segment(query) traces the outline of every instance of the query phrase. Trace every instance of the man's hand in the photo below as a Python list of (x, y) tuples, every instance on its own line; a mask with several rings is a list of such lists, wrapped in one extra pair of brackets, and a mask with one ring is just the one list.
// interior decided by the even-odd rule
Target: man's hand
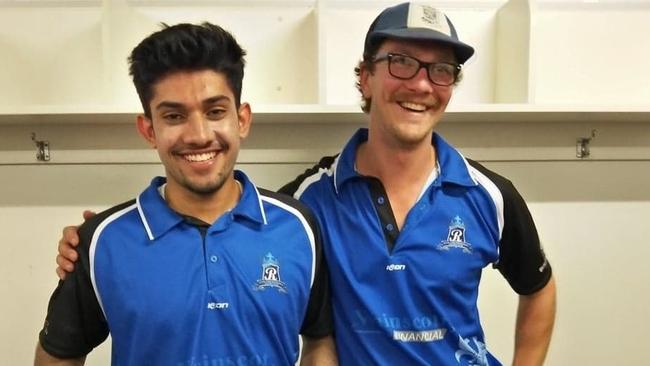
[[(58, 266), (56, 269), (57, 276), (62, 280), (64, 280), (68, 272), (72, 272), (74, 268), (74, 264), (78, 259), (78, 255), (75, 248), (79, 243), (79, 237), (77, 233), (78, 226), (68, 226), (63, 229), (62, 237), (59, 241), (58, 246), (58, 254), (56, 258), (56, 262)], [(94, 216), (94, 212), (87, 210), (83, 212), (84, 221)]]

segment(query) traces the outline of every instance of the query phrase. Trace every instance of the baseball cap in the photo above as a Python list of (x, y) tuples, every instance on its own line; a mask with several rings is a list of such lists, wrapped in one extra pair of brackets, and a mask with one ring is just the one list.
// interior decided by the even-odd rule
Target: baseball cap
[(414, 40), (434, 41), (446, 44), (453, 48), (457, 58), (458, 63), (463, 64), (474, 54), (474, 48), (460, 41), (454, 26), (447, 16), (440, 10), (425, 4), (408, 2), (384, 9), (371, 24), (365, 39), (364, 54), (369, 50), (370, 46), (387, 38), (397, 39)]

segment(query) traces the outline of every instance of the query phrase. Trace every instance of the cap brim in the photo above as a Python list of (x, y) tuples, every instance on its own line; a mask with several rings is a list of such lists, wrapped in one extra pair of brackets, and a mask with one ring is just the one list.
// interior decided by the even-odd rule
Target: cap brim
[(368, 42), (373, 43), (385, 38), (391, 38), (422, 41), (432, 41), (447, 44), (453, 48), (457, 58), (457, 62), (461, 64), (465, 63), (474, 53), (473, 47), (452, 38), (442, 33), (425, 28), (407, 28), (403, 29), (393, 29), (371, 32)]

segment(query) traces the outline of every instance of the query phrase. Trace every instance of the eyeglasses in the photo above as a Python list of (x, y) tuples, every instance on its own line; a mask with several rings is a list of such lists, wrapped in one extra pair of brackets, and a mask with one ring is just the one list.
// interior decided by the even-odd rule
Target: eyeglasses
[(426, 68), (428, 79), (433, 83), (440, 86), (448, 86), (454, 84), (461, 69), (461, 65), (452, 63), (440, 62), (435, 62), (427, 63), (413, 57), (396, 53), (389, 53), (385, 55), (376, 57), (373, 60), (374, 63), (388, 60), (388, 70), (391, 76), (399, 79), (406, 80), (413, 78), (418, 73), (421, 68)]

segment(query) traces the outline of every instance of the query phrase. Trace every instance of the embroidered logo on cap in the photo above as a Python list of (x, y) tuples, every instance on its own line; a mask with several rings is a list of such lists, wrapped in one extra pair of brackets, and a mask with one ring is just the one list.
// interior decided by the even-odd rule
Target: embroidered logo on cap
[(439, 10), (430, 6), (419, 4), (410, 4), (409, 9), (407, 23), (407, 28), (427, 28), (444, 34), (451, 37), (451, 31), (445, 15)]

